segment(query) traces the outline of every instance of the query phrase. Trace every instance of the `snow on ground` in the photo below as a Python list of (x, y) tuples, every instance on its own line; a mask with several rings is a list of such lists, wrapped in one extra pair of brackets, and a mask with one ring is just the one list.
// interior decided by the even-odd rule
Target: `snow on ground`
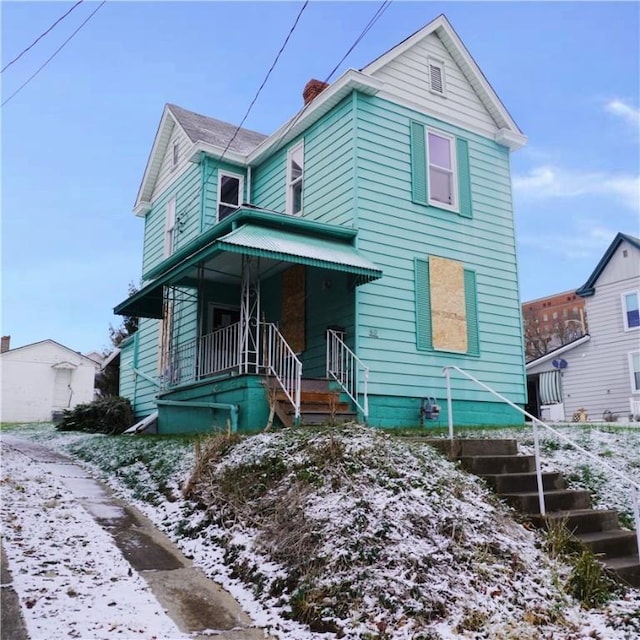
[(109, 536), (80, 505), (63, 483), (44, 468), (13, 449), (3, 446), (0, 480), (2, 538), (13, 579), (13, 586), (19, 597), (31, 640), (52, 640), (60, 638), (103, 639), (124, 638), (169, 639), (184, 637), (164, 611), (140, 576), (133, 572)]
[[(389, 439), (377, 454), (386, 473), (367, 474), (370, 439), (365, 430), (357, 430), (342, 443), (350, 462), (368, 460), (359, 468), (343, 468), (342, 487), (319, 483), (317, 493), (308, 495), (299, 507), (305, 509), (305, 517), (319, 533), (316, 550), (329, 570), (318, 584), (326, 590), (322, 603), (348, 639), (425, 640), (469, 639), (552, 640), (632, 640), (640, 637), (640, 593), (634, 590), (600, 610), (585, 611), (557, 587), (567, 576), (567, 567), (547, 559), (539, 550), (540, 538), (504, 517), (506, 509), (490, 497), (477, 480), (462, 477), (451, 465), (420, 446), (407, 462), (407, 451)], [(115, 492), (137, 506), (178, 544), (205, 572), (232, 593), (259, 626), (269, 627), (273, 636), (286, 640), (332, 640), (337, 634), (311, 631), (308, 626), (291, 619), (292, 595), (283, 586), (288, 572), (257, 520), (247, 521), (242, 511), (208, 512), (182, 497), (180, 490), (194, 462), (193, 442), (183, 438), (133, 438), (62, 434), (40, 426), (18, 432), (81, 458), (108, 481)], [(226, 469), (260, 468), (260, 460), (278, 460), (283, 478), (317, 482), (297, 445), (283, 431), (243, 440), (212, 473), (222, 478)], [(634, 435), (609, 438), (610, 459), (636, 475), (640, 446)], [(355, 590), (350, 598), (332, 598), (331, 587), (349, 581)], [(517, 429), (502, 433), (491, 430), (489, 437), (518, 437), (529, 447), (525, 430)], [(619, 494), (620, 486), (607, 477), (607, 487), (600, 495)], [(357, 561), (359, 551), (373, 548), (380, 557)], [(592, 444), (608, 438), (593, 429)], [(433, 610), (423, 610), (427, 595)], [(551, 444), (544, 451), (565, 451)], [(376, 536), (382, 536), (383, 544), (372, 545)], [(418, 562), (429, 557), (433, 560), (421, 567)], [(61, 586), (58, 600), (66, 597)]]

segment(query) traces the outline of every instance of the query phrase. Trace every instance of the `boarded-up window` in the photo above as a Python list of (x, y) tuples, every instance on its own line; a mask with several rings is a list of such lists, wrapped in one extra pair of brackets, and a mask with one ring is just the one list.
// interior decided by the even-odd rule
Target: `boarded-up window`
[(302, 353), (305, 349), (306, 316), (305, 312), (306, 302), (306, 268), (300, 264), (287, 269), (283, 274), (281, 326), (282, 334), (294, 353)]
[(437, 350), (462, 353), (469, 355), (479, 355), (478, 309), (477, 303), (476, 275), (473, 270), (464, 268), (461, 263), (432, 256), (428, 259), (415, 259), (416, 341), (418, 350)]

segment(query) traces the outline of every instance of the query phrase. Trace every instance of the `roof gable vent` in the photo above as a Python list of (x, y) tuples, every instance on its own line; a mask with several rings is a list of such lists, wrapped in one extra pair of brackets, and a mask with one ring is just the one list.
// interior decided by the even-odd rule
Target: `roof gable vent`
[(445, 92), (444, 87), (444, 63), (437, 61), (429, 60), (428, 64), (429, 78), (429, 85), (432, 92), (444, 95)]

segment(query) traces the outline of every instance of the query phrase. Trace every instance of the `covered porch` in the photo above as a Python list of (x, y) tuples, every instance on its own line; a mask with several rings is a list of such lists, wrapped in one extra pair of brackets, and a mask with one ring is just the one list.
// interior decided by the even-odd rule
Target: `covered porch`
[(380, 277), (382, 272), (352, 246), (356, 231), (251, 208), (242, 208), (144, 275), (154, 280), (115, 309), (116, 313), (159, 319), (159, 400), (160, 424), (164, 406), (176, 414), (177, 408), (214, 409), (195, 405), (205, 403), (238, 405), (240, 429), (251, 428), (250, 406), (257, 401), (255, 379), (259, 379), (263, 406), (268, 406), (265, 386), (277, 389), (277, 398), (289, 404), (294, 421), (300, 421), (305, 379), (332, 379), (365, 421), (368, 413), (366, 384), (369, 370), (356, 356), (355, 331), (355, 287)]

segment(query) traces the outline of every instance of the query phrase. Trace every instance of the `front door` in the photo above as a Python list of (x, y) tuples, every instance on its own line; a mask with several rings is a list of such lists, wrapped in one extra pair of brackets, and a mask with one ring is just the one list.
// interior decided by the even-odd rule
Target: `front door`
[(240, 312), (239, 308), (221, 306), (217, 306), (215, 302), (209, 304), (207, 321), (206, 334), (211, 333), (219, 329), (223, 328), (240, 321)]

